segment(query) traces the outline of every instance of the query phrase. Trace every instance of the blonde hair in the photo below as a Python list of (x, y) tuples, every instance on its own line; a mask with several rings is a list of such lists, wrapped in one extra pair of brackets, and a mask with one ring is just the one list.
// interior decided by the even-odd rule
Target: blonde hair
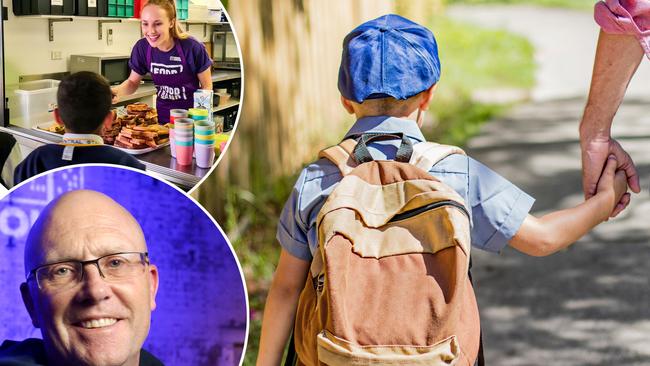
[(166, 11), (167, 14), (170, 21), (174, 21), (174, 26), (170, 29), (170, 33), (173, 38), (178, 39), (187, 39), (190, 35), (184, 31), (181, 27), (177, 18), (176, 6), (174, 0), (148, 0), (146, 4), (143, 8), (148, 6), (153, 5), (157, 6)]

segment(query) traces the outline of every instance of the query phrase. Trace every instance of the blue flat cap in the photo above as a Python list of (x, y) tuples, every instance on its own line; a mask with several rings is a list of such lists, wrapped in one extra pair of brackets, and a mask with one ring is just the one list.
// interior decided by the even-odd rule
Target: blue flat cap
[(391, 97), (401, 100), (406, 99), (427, 89), (439, 80), (441, 69), (435, 37), (427, 28), (395, 14), (388, 14), (362, 24), (349, 33), (344, 39), (342, 56), (339, 72), (338, 88), (343, 97), (361, 103), (367, 99)]

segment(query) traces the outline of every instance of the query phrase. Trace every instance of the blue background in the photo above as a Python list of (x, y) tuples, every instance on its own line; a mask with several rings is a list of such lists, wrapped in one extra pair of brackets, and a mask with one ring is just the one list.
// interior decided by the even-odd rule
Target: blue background
[(23, 260), (24, 241), (31, 225), (47, 203), (64, 192), (77, 189), (90, 189), (105, 193), (123, 206), (138, 220), (144, 231), (152, 263), (158, 265), (160, 276), (160, 286), (157, 297), (157, 308), (152, 314), (152, 326), (144, 347), (168, 365), (238, 365), (245, 339), (247, 317), (245, 292), (241, 272), (231, 249), (220, 230), (206, 213), (192, 200), (174, 188), (143, 173), (115, 167), (99, 166), (86, 166), (57, 171), (37, 178), (15, 189), (0, 202), (0, 312), (0, 341), (5, 339), (20, 340), (30, 337), (41, 338), (40, 330), (33, 327), (20, 297), (19, 284), (24, 281)]

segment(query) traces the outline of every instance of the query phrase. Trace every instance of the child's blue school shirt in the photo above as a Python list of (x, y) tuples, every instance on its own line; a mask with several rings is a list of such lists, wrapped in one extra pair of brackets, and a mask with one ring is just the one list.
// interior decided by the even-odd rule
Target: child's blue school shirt
[[(510, 182), (489, 168), (470, 157), (456, 154), (443, 159), (430, 170), (431, 174), (454, 189), (464, 198), (470, 209), (472, 225), (471, 234), (472, 245), (477, 248), (493, 252), (497, 252), (504, 248), (518, 230), (534, 203), (534, 199)], [(316, 223), (318, 212), (333, 189), (342, 178), (339, 169), (326, 159), (320, 159), (303, 169), (283, 209), (277, 229), (277, 238), (283, 248), (296, 257), (309, 261), (318, 249)], [(410, 138), (413, 144), (426, 141), (415, 121), (385, 116), (360, 118), (345, 135), (346, 138), (368, 132), (396, 133), (401, 132)], [(372, 142), (368, 147), (375, 160), (393, 159), (400, 140)]]

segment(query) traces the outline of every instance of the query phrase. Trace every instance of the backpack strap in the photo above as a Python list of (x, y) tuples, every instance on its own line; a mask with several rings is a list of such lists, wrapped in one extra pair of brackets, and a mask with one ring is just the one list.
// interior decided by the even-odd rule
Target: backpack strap
[(465, 152), (461, 149), (455, 146), (447, 145), (443, 145), (431, 142), (423, 142), (413, 145), (413, 153), (409, 162), (410, 164), (414, 165), (423, 170), (428, 172), (436, 164), (448, 156), (454, 154), (460, 154), (465, 155)]
[[(428, 171), (437, 163), (448, 156), (454, 154), (460, 154), (465, 155), (464, 151), (456, 146), (444, 145), (432, 142), (421, 142), (412, 146), (413, 151), (409, 161), (409, 163), (416, 166), (424, 171)], [(319, 158), (326, 158), (337, 166), (341, 172), (343, 176), (349, 174), (358, 164), (354, 157), (354, 152), (358, 142), (354, 139), (350, 138), (343, 141), (340, 144), (329, 147), (319, 152)]]
[(353, 156), (353, 151), (358, 142), (354, 139), (350, 138), (343, 141), (340, 144), (329, 147), (319, 152), (319, 158), (326, 158), (337, 166), (343, 176), (347, 175), (350, 172), (358, 165)]

